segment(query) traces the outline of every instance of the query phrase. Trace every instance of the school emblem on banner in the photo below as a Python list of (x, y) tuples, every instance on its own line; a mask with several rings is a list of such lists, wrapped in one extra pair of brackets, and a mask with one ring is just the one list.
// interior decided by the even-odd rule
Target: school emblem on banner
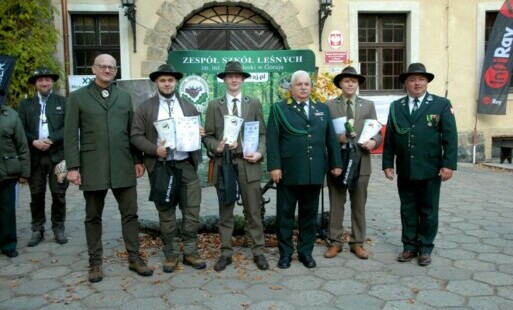
[(208, 102), (208, 98), (209, 88), (207, 82), (201, 77), (197, 75), (190, 75), (181, 80), (180, 84), (179, 93), (182, 98), (195, 105), (199, 112), (202, 113), (205, 109)]

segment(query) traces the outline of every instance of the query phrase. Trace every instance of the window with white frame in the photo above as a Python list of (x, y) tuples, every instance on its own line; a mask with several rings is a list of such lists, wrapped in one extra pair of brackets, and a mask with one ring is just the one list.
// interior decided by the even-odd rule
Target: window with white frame
[(399, 91), (403, 88), (397, 77), (405, 70), (407, 59), (406, 55), (407, 33), (406, 14), (388, 14), (360, 13), (358, 16), (358, 52), (361, 74), (366, 77), (366, 83), (359, 87), (361, 91)]

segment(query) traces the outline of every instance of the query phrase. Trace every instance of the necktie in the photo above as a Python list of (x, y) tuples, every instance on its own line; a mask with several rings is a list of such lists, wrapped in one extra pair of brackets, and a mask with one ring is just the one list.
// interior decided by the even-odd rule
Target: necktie
[(173, 99), (169, 98), (168, 98), (164, 100), (166, 101), (164, 102), (166, 102), (168, 106), (168, 110), (169, 116), (171, 119), (173, 112)]
[(346, 114), (347, 120), (352, 119), (354, 119), (354, 115), (353, 111), (352, 104), (351, 100), (347, 100), (347, 105)]
[(305, 107), (306, 103), (304, 102), (300, 102), (299, 104), (301, 112), (307, 117), (307, 115)]
[(419, 107), (419, 102), (418, 98), (415, 98), (413, 102), (414, 103), (411, 114), (413, 116), (418, 109)]
[(40, 118), (39, 137), (41, 139), (46, 139), (49, 135), (47, 119), (46, 114), (46, 105), (48, 98), (49, 97), (41, 97), (41, 108), (40, 106), (41, 111)]
[(238, 110), (237, 103), (238, 99), (237, 98), (233, 98), (232, 101), (233, 105), (232, 106), (232, 115), (235, 116), (239, 116), (238, 114)]

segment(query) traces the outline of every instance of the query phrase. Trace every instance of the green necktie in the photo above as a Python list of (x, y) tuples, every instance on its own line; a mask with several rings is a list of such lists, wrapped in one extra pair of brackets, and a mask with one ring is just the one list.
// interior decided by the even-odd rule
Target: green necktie
[(352, 119), (354, 119), (354, 116), (352, 104), (351, 100), (347, 100), (347, 104), (346, 113), (347, 120)]
[(415, 98), (413, 102), (414, 103), (413, 108), (411, 113), (412, 117), (418, 109), (419, 107), (419, 102), (418, 98)]

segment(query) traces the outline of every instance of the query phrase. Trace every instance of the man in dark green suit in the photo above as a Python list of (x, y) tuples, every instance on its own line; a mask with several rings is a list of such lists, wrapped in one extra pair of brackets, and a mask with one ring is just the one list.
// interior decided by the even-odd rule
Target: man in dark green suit
[(439, 201), (441, 182), (449, 180), (457, 166), (457, 130), (452, 105), (448, 99), (431, 94), (427, 92), (428, 83), (432, 81), (435, 76), (427, 71), (422, 63), (411, 63), (407, 72), (401, 74), (398, 79), (405, 85), (408, 95), (391, 103), (387, 125), (382, 163), (382, 167), (387, 178), (392, 180), (394, 176), (394, 160), (398, 177), (397, 182), (401, 205), (400, 210), (401, 214), (403, 251), (398, 257), (398, 262), (408, 262), (419, 255), (418, 262), (422, 267), (431, 264), (431, 254), (438, 228)]
[(31, 175), (29, 181), (31, 196), (30, 206), (32, 218), (32, 236), (27, 246), (35, 246), (44, 240), (44, 235), (46, 219), (45, 212), (45, 201), (46, 185), (48, 181), (52, 197), (51, 214), (52, 227), (56, 243), (63, 244), (68, 242), (64, 232), (65, 227), (66, 207), (65, 194), (69, 184), (66, 179), (60, 184), (54, 171), (56, 166), (64, 159), (64, 144), (63, 146), (65, 108), (66, 98), (53, 91), (54, 82), (60, 77), (45, 67), (39, 67), (29, 79), (28, 82), (36, 87), (37, 93), (34, 97), (25, 99), (20, 103), (18, 112), (24, 128), (30, 150), (31, 160)]
[(272, 179), (277, 185), (277, 195), (276, 226), (280, 257), (278, 264), (278, 268), (289, 268), (294, 250), (292, 240), (292, 236), (296, 205), (298, 203), (298, 215), (299, 237), (297, 245), (298, 258), (306, 268), (312, 268), (316, 266), (312, 253), (316, 238), (319, 196), (324, 180), (326, 172), (329, 168), (334, 176), (340, 175), (342, 171), (342, 166), (339, 148), (328, 106), (311, 100), (312, 85), (308, 73), (304, 71), (297, 71), (292, 74), (290, 88), (291, 98), (272, 105), (268, 121), (267, 140), (267, 167)]
[[(265, 153), (265, 139), (266, 129), (264, 121), (261, 102), (256, 98), (243, 95), (241, 91), (245, 79), (251, 77), (249, 73), (243, 71), (242, 65), (236, 61), (230, 61), (225, 66), (224, 72), (219, 73), (217, 77), (224, 80), (226, 87), (226, 94), (219, 98), (213, 100), (208, 104), (205, 121), (205, 135), (203, 142), (207, 150), (214, 155), (215, 164), (214, 177), (217, 193), (219, 197), (219, 185), (217, 181), (217, 168), (221, 165), (224, 146), (227, 141), (223, 136), (224, 128), (224, 115), (240, 116), (245, 122), (258, 122), (259, 131), (257, 151), (250, 153), (243, 152), (242, 138), (244, 140), (244, 123), (241, 129), (241, 133), (238, 140), (229, 145), (234, 157), (233, 162), (237, 164), (240, 184), (240, 188), (245, 215), (248, 221), (248, 232), (252, 240), (252, 249), (253, 259), (260, 271), (270, 268), (263, 252), (265, 245), (264, 231), (261, 216), (261, 197), (260, 184), (262, 175), (261, 162)], [(233, 249), (231, 245), (234, 223), (234, 217), (233, 213), (235, 202), (228, 205), (222, 203), (219, 199), (219, 230), (221, 241), (221, 254), (213, 269), (220, 272), (232, 263)]]
[(90, 266), (88, 280), (93, 283), (103, 280), (102, 263), (102, 214), (108, 189), (110, 189), (117, 201), (121, 217), (123, 239), (128, 253), (129, 269), (143, 276), (150, 276), (153, 272), (142, 259), (139, 252), (139, 230), (137, 208), (136, 178), (143, 175), (142, 155), (129, 141), (133, 112), (132, 102), (130, 94), (113, 83), (117, 70), (116, 61), (111, 55), (101, 54), (95, 58), (92, 70), (96, 77), (92, 83), (73, 92), (68, 96), (65, 120), (65, 134), (64, 139), (65, 155), (68, 171), (67, 177), (70, 182), (81, 187), (86, 203), (86, 213), (85, 226)]

